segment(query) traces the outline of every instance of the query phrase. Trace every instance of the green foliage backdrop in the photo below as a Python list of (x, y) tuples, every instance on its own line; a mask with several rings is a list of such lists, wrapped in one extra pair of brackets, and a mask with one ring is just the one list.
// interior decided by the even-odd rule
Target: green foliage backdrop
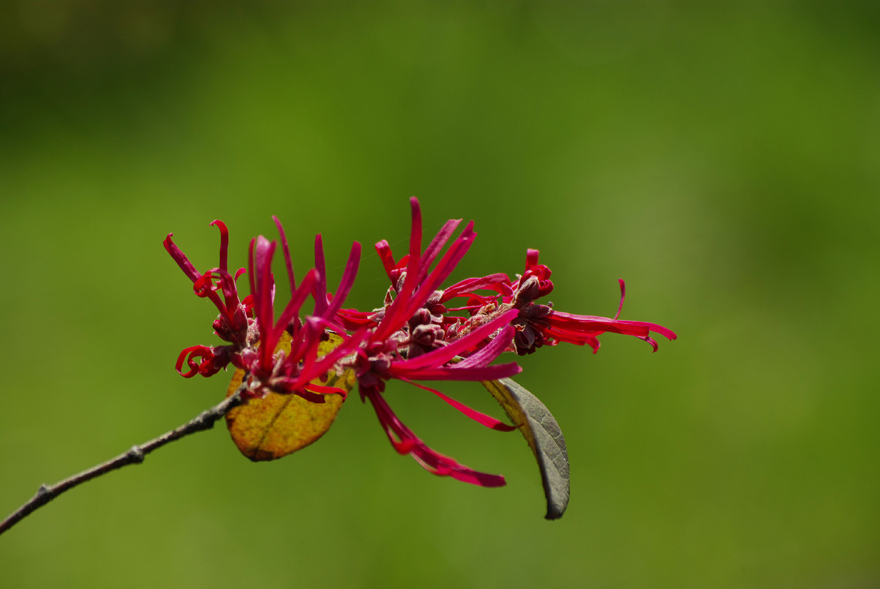
[[(561, 522), (545, 522), (538, 470), (521, 438), (482, 429), (417, 389), (394, 385), (387, 395), (402, 417), (432, 446), (476, 468), (507, 475), (508, 487), (490, 491), (431, 476), (391, 449), (370, 409), (352, 397), (320, 443), (280, 462), (254, 465), (241, 458), (222, 427), (175, 444), (131, 467), (72, 491), (0, 538), (0, 567), (5, 587), (875, 587), (880, 585), (880, 473), (876, 353), (880, 199), (880, 12), (869, 3), (680, 3), (406, 2), (374, 4), (203, 4), (12, 1), (0, 31), (0, 449), (0, 511), (7, 513), (31, 496), (41, 482), (54, 482), (184, 422), (222, 397), (226, 379), (184, 381), (173, 369), (182, 347), (211, 341), (212, 306), (198, 298), (160, 245), (168, 231), (201, 269), (217, 263), (216, 217), (231, 226), (233, 263), (243, 266), (249, 237), (273, 234), (272, 213), (286, 224), (298, 269), (308, 268), (313, 234), (322, 231), (336, 281), (352, 239), (367, 250), (351, 303), (376, 307), (386, 282), (370, 245), (381, 238), (402, 245), (408, 237), (408, 196), (418, 195), (432, 230), (452, 216), (475, 220), (479, 238), (455, 276), (521, 271), (527, 246), (537, 248), (554, 271), (556, 308), (587, 314), (613, 315), (619, 277), (629, 285), (623, 318), (662, 322), (681, 336), (654, 355), (641, 341), (607, 335), (601, 353), (561, 346), (524, 359), (522, 382), (554, 412), (568, 437), (573, 501)], [(479, 384), (443, 389), (484, 410), (501, 413)]]

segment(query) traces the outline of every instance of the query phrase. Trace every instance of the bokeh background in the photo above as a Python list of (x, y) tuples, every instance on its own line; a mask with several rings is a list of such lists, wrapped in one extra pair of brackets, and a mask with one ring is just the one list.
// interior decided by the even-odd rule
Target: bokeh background
[[(522, 438), (485, 430), (418, 389), (394, 384), (386, 394), (402, 418), (429, 444), (473, 467), (507, 475), (508, 487), (491, 491), (432, 476), (392, 451), (371, 409), (352, 396), (331, 431), (317, 444), (280, 462), (253, 464), (239, 456), (223, 426), (166, 447), (145, 461), (69, 492), (0, 538), (0, 569), (5, 587), (880, 587), (880, 401), (877, 389), (880, 181), (880, 12), (874, 3), (642, 3), (446, 2), (225, 4), (23, 0), (6, 4), (0, 32), (0, 399), (0, 512), (10, 513), (36, 490), (181, 424), (223, 397), (226, 378), (182, 380), (172, 366), (182, 347), (211, 342), (212, 305), (198, 298), (160, 244), (169, 231), (200, 269), (216, 265), (219, 238), (208, 222), (219, 217), (231, 227), (233, 264), (243, 266), (250, 237), (274, 234), (271, 214), (285, 222), (300, 273), (309, 267), (314, 233), (325, 236), (332, 281), (338, 280), (352, 239), (366, 245), (361, 275), (349, 302), (358, 307), (377, 307), (387, 283), (371, 245), (382, 238), (403, 249), (409, 234), (408, 196), (419, 195), (429, 231), (451, 218), (474, 219), (480, 236), (453, 278), (522, 270), (526, 247), (538, 248), (555, 273), (555, 307), (577, 313), (614, 315), (620, 277), (629, 285), (623, 318), (660, 322), (680, 334), (655, 354), (641, 341), (608, 334), (600, 353), (565, 345), (522, 359), (521, 383), (542, 398), (566, 432), (572, 472), (572, 504), (562, 521), (546, 522), (538, 470)], [(501, 413), (479, 385), (449, 385), (444, 390), (483, 410)]]

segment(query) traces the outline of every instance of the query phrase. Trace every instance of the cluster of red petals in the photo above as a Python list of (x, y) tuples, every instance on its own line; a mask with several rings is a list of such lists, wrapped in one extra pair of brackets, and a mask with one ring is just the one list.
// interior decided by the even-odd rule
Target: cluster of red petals
[[(203, 274), (199, 273), (168, 235), (164, 241), (164, 247), (192, 281), (196, 295), (211, 299), (220, 312), (213, 324), (215, 334), (229, 344), (211, 347), (195, 346), (184, 349), (179, 356), (176, 365), (178, 372), (188, 378), (197, 374), (211, 376), (230, 364), (247, 372), (249, 381), (244, 397), (263, 397), (268, 391), (298, 395), (313, 402), (324, 403), (324, 394), (346, 394), (345, 390), (311, 384), (312, 380), (326, 374), (343, 356), (352, 354), (366, 334), (364, 330), (350, 335), (343, 333), (343, 343), (327, 355), (319, 357), (318, 347), (325, 335), (326, 328), (337, 325), (336, 313), (349, 291), (356, 275), (360, 256), (360, 244), (355, 241), (335, 300), (330, 304), (324, 271), (324, 260), (320, 234), (316, 239), (316, 268), (310, 270), (297, 287), (285, 233), (279, 221), (274, 219), (279, 231), (291, 295), (276, 321), (274, 307), (275, 285), (271, 264), (278, 243), (259, 236), (250, 242), (248, 273), (250, 294), (242, 300), (239, 296), (236, 281), (246, 270), (240, 268), (233, 276), (227, 269), (228, 231), (222, 221), (214, 221), (221, 231), (220, 265)], [(315, 311), (303, 321), (300, 312), (305, 301), (317, 293), (323, 293), (322, 298), (316, 298)], [(290, 351), (285, 353), (275, 350), (285, 331), (291, 338)], [(184, 363), (190, 368), (186, 373), (182, 370)], [(223, 294), (223, 301), (217, 293), (219, 289)]]
[[(181, 374), (188, 378), (198, 373), (206, 377), (215, 374), (231, 363), (241, 368), (238, 352), (246, 346), (250, 301), (241, 301), (238, 294), (236, 281), (245, 269), (240, 269), (233, 276), (228, 270), (227, 258), (229, 237), (226, 225), (222, 221), (216, 220), (210, 224), (218, 227), (221, 235), (221, 242), (219, 266), (209, 270), (203, 274), (197, 271), (180, 249), (172, 242), (172, 234), (168, 235), (162, 244), (193, 284), (193, 290), (197, 296), (210, 299), (219, 310), (219, 314), (213, 325), (215, 334), (229, 344), (215, 347), (195, 346), (183, 350), (178, 359), (176, 367)], [(181, 372), (185, 361), (190, 371)]]
[(521, 311), (516, 323), (520, 329), (517, 340), (517, 354), (533, 353), (537, 347), (565, 342), (580, 345), (589, 345), (595, 354), (601, 346), (597, 336), (607, 332), (634, 336), (647, 342), (657, 351), (658, 345), (649, 333), (658, 333), (671, 340), (676, 339), (676, 334), (667, 328), (653, 323), (619, 319), (625, 296), (625, 282), (619, 279), (621, 295), (617, 312), (613, 318), (587, 315), (579, 315), (558, 311), (552, 308), (552, 303), (538, 304), (534, 301), (553, 291), (553, 284), (550, 279), (551, 271), (547, 266), (538, 264), (539, 251), (530, 249), (527, 253), (526, 269), (522, 277), (511, 288), (512, 294), (504, 299)]
[[(415, 381), (485, 381), (513, 376), (522, 370), (516, 363), (492, 364), (503, 352), (530, 353), (543, 346), (565, 342), (599, 348), (598, 336), (606, 332), (635, 336), (658, 348), (651, 332), (675, 339), (675, 333), (657, 324), (619, 319), (625, 293), (622, 280), (619, 310), (613, 318), (569, 314), (537, 302), (554, 290), (549, 267), (538, 263), (538, 250), (527, 250), (525, 272), (512, 281), (504, 272), (466, 279), (442, 289), (444, 283), (472, 245), (476, 235), (471, 221), (453, 238), (462, 220), (448, 220), (424, 249), (421, 211), (417, 198), (411, 198), (412, 231), (407, 254), (396, 261), (386, 240), (375, 245), (391, 285), (380, 308), (367, 312), (341, 308), (359, 269), (360, 244), (354, 243), (336, 295), (328, 293), (322, 240), (315, 238), (315, 265), (297, 286), (283, 228), (276, 218), (291, 294), (276, 320), (274, 307), (275, 285), (270, 266), (278, 244), (261, 236), (251, 241), (248, 269), (250, 294), (241, 300), (235, 285), (244, 268), (231, 275), (227, 267), (228, 231), (223, 223), (215, 221), (221, 232), (220, 265), (201, 275), (167, 236), (164, 247), (192, 281), (196, 295), (211, 299), (220, 312), (213, 329), (226, 344), (212, 347), (196, 346), (183, 350), (176, 365), (183, 376), (209, 376), (231, 364), (248, 372), (248, 396), (260, 396), (269, 390), (297, 395), (321, 403), (325, 394), (345, 391), (310, 384), (311, 380), (332, 371), (355, 371), (361, 398), (369, 401), (396, 452), (408, 454), (431, 473), (482, 486), (503, 486), (502, 476), (477, 472), (431, 449), (397, 418), (384, 397), (386, 382), (395, 378), (432, 393), (468, 417), (493, 430), (508, 431), (516, 429)], [(341, 335), (344, 343), (325, 356), (318, 357), (318, 345), (328, 330)], [(290, 353), (275, 351), (285, 331), (291, 338)], [(313, 313), (304, 316), (302, 307), (310, 296), (314, 301)], [(458, 307), (447, 306), (456, 299)]]

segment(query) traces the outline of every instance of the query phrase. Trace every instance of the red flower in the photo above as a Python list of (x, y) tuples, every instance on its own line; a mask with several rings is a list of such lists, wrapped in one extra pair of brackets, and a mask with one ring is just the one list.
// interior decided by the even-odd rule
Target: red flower
[[(222, 222), (214, 222), (221, 230), (220, 266), (201, 276), (168, 236), (164, 242), (166, 249), (194, 283), (196, 295), (210, 298), (221, 312), (214, 324), (216, 334), (232, 344), (214, 347), (196, 346), (183, 350), (178, 359), (177, 368), (183, 376), (190, 377), (197, 373), (210, 377), (230, 363), (247, 371), (248, 388), (242, 397), (261, 397), (269, 390), (279, 393), (296, 394), (314, 402), (322, 403), (324, 393), (346, 394), (345, 390), (310, 384), (311, 380), (325, 374), (344, 356), (352, 354), (366, 334), (366, 329), (352, 335), (341, 333), (344, 343), (325, 356), (318, 358), (318, 348), (327, 327), (336, 326), (335, 313), (347, 295), (357, 271), (360, 253), (360, 243), (354, 243), (337, 295), (331, 303), (327, 290), (323, 253), (320, 236), (316, 237), (316, 264), (320, 270), (311, 269), (297, 288), (286, 238), (281, 224), (275, 219), (280, 235), (291, 292), (291, 296), (276, 322), (274, 315), (275, 284), (271, 264), (277, 244), (259, 236), (251, 241), (249, 259), (249, 281), (251, 294), (240, 303), (235, 281), (245, 270), (239, 270), (233, 278), (227, 270), (228, 231)], [(302, 321), (299, 316), (303, 304), (310, 294), (316, 294), (316, 312)], [(285, 331), (291, 336), (291, 350), (287, 353), (276, 352), (277, 345)], [(185, 359), (190, 369), (186, 374), (180, 371)], [(220, 287), (226, 300), (221, 301), (216, 291)]]
[[(471, 221), (452, 243), (433, 269), (431, 267), (461, 221), (448, 220), (423, 252), (421, 214), (418, 199), (411, 198), (412, 226), (409, 254), (396, 263), (386, 240), (377, 243), (376, 248), (392, 284), (386, 297), (384, 308), (370, 315), (347, 309), (340, 313), (340, 320), (348, 326), (367, 325), (371, 330), (358, 354), (356, 370), (361, 398), (370, 401), (393, 446), (399, 453), (412, 455), (422, 466), (435, 474), (483, 486), (499, 486), (504, 484), (504, 477), (477, 472), (431, 449), (399, 420), (382, 396), (387, 379), (399, 379), (433, 393), (475, 421), (493, 429), (509, 431), (515, 428), (470, 408), (431, 388), (414, 384), (413, 380), (453, 380), (476, 381), (497, 379), (512, 376), (522, 370), (514, 363), (490, 366), (491, 362), (511, 345), (515, 330), (510, 324), (519, 313), (511, 309), (487, 321), (471, 316), (450, 316), (442, 304), (443, 292), (438, 289), (468, 250), (476, 235)], [(472, 291), (493, 279), (472, 279)]]

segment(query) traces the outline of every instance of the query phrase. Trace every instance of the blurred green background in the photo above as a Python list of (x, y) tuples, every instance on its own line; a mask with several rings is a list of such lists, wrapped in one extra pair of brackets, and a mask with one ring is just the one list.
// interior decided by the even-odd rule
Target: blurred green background
[[(5, 587), (880, 587), (880, 477), (877, 379), (880, 187), (880, 15), (878, 4), (452, 2), (233, 4), (21, 0), (7, 4), (0, 32), (0, 367), (4, 380), (0, 426), (0, 516), (20, 506), (42, 482), (54, 482), (181, 424), (223, 397), (227, 378), (183, 380), (172, 367), (180, 348), (213, 342), (213, 306), (198, 298), (160, 244), (168, 232), (201, 270), (217, 264), (216, 217), (231, 226), (233, 264), (245, 265), (247, 240), (260, 233), (275, 236), (271, 214), (283, 219), (300, 273), (309, 267), (313, 234), (323, 232), (333, 281), (338, 281), (352, 239), (366, 245), (352, 306), (377, 307), (387, 283), (371, 245), (383, 237), (401, 250), (409, 235), (408, 196), (420, 196), (429, 232), (450, 218), (474, 219), (480, 236), (453, 278), (521, 270), (529, 246), (554, 270), (556, 308), (576, 313), (614, 315), (620, 277), (628, 282), (623, 318), (662, 323), (680, 334), (654, 355), (642, 341), (607, 334), (600, 354), (564, 345), (523, 359), (520, 381), (551, 408), (566, 433), (572, 472), (572, 502), (561, 522), (546, 522), (538, 471), (522, 438), (483, 429), (415, 388), (395, 383), (386, 395), (399, 414), (431, 446), (475, 468), (508, 476), (508, 487), (491, 491), (432, 476), (391, 449), (372, 411), (353, 396), (321, 442), (278, 463), (251, 464), (237, 453), (223, 426), (164, 448), (138, 465), (74, 489), (0, 538), (0, 569)], [(483, 410), (501, 413), (479, 385), (449, 385), (444, 390)]]

